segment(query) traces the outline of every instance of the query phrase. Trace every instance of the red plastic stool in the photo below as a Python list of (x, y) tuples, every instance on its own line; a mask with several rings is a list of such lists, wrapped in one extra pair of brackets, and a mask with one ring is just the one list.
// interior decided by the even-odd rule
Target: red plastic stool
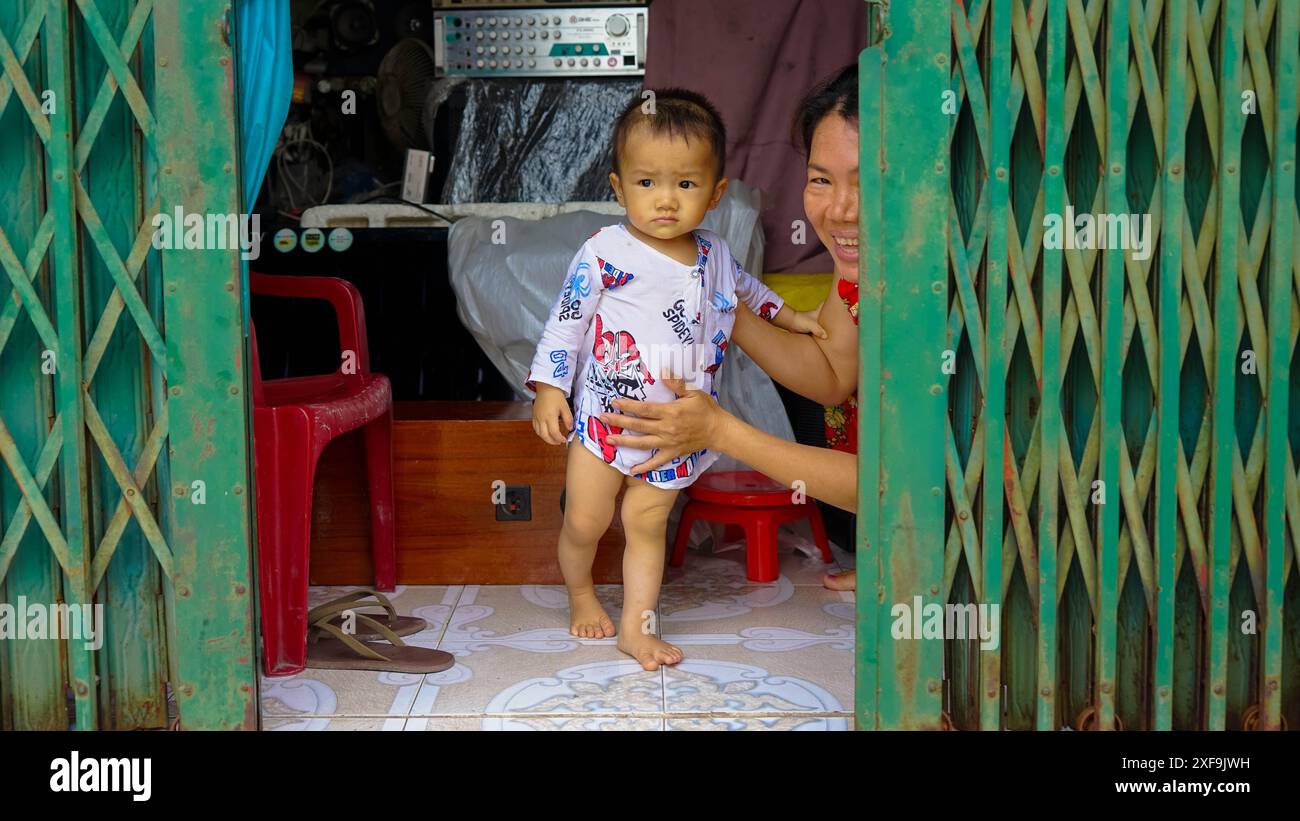
[(796, 503), (791, 500), (791, 490), (754, 471), (708, 472), (686, 490), (689, 500), (682, 513), (670, 562), (673, 567), (681, 566), (691, 531), (695, 521), (707, 521), (739, 526), (745, 531), (748, 580), (755, 582), (772, 582), (778, 579), (777, 537), (781, 524), (806, 518), (810, 524), (814, 540), (825, 562), (830, 563), (832, 559), (820, 511), (815, 502)]

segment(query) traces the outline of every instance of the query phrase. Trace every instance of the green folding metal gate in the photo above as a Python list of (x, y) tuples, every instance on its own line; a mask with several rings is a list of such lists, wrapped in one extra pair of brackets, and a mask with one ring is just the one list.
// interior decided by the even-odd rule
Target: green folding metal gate
[[(857, 715), (859, 727), (1055, 728), (1300, 726), (1300, 366), (1300, 261), (1296, 155), (1300, 4), (1283, 0), (893, 0), (875, 3), (878, 42), (863, 53), (861, 112), (863, 263), (860, 559)], [(77, 640), (0, 639), (0, 728), (163, 727), (169, 684), (185, 727), (256, 726), (247, 418), (238, 251), (154, 250), (152, 215), (240, 212), (229, 0), (12, 0), (0, 5), (0, 291), (0, 546), (0, 604), (103, 604), (105, 641), (98, 651)], [(1000, 643), (894, 639), (892, 609), (917, 597), (929, 602), (1000, 605)], [(1151, 215), (1150, 256), (1114, 248), (1046, 248), (1045, 216), (1085, 213)]]
[[(1300, 254), (1296, 154), (1300, 3), (1287, 0), (891, 0), (875, 3), (879, 40), (862, 54), (863, 363), (857, 718), (862, 728), (1295, 728), (1300, 725), (1300, 494), (1296, 477), (1300, 454)], [(941, 604), (999, 604), (1001, 642), (900, 640), (892, 635), (891, 607), (918, 596)], [(1100, 234), (1061, 249), (1049, 218), (1074, 213), (1150, 215), (1150, 251), (1098, 247)]]
[[(156, 250), (152, 241), (158, 213), (235, 214), (241, 211), (230, 3), (218, 0), (6, 0), (0, 7), (0, 288), (0, 395), (0, 602), (11, 606), (8, 638), (0, 639), (0, 726), (4, 729), (165, 727), (169, 684), (184, 727), (255, 727), (257, 719), (241, 296), (239, 250)], [(75, 639), (32, 638), (42, 607), (103, 604), (103, 648)]]

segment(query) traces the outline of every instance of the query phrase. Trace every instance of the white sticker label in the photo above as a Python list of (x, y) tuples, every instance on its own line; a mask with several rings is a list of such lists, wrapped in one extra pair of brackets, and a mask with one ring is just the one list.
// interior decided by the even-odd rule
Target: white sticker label
[(353, 245), (353, 236), (349, 229), (345, 228), (337, 228), (332, 230), (328, 237), (328, 242), (329, 246), (333, 251), (340, 252), (348, 250)]

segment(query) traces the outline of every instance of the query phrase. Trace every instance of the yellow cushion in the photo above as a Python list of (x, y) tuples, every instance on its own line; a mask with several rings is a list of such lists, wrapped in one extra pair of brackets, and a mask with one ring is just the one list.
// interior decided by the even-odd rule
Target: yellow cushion
[(781, 274), (768, 274), (762, 277), (762, 281), (776, 292), (794, 309), (800, 311), (808, 311), (816, 309), (821, 302), (826, 299), (834, 279), (834, 274), (783, 273)]

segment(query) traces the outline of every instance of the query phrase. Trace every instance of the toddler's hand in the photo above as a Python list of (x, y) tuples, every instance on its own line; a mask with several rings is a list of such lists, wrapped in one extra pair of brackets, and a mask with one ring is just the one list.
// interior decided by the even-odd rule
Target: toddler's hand
[(828, 334), (818, 322), (819, 309), (812, 311), (797, 311), (792, 314), (789, 330), (796, 333), (808, 333), (823, 339), (828, 339)]
[(572, 415), (562, 390), (547, 384), (539, 383), (535, 386), (537, 395), (533, 405), (532, 421), (534, 430), (540, 438), (552, 445), (564, 445), (573, 422)]

